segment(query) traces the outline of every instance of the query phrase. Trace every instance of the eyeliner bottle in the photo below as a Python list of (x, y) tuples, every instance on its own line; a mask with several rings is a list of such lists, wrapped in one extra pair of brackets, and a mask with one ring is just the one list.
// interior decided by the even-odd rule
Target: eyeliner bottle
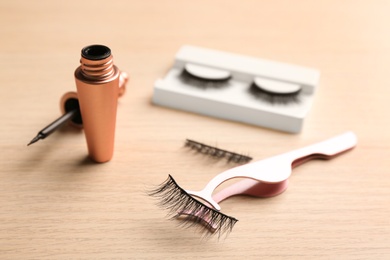
[(75, 78), (77, 90), (77, 94), (87, 143), (89, 156), (96, 162), (107, 162), (113, 157), (116, 118), (118, 98), (120, 94), (120, 78), (121, 72), (113, 63), (113, 57), (109, 48), (102, 45), (91, 45), (82, 49), (81, 54), (80, 66), (75, 71)]

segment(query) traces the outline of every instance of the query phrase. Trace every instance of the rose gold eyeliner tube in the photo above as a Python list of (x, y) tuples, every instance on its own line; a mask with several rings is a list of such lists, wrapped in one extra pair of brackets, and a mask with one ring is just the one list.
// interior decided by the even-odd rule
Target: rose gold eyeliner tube
[(119, 92), (119, 85), (120, 71), (113, 63), (113, 57), (109, 48), (102, 45), (91, 45), (82, 49), (81, 54), (80, 66), (75, 71), (75, 78), (79, 103), (88, 149), (89, 155), (95, 162), (106, 162), (110, 160), (113, 155), (116, 119), (117, 103)]

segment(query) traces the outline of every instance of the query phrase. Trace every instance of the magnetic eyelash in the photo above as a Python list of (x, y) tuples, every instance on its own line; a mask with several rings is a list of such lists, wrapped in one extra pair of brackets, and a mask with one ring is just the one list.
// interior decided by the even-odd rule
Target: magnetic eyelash
[[(228, 234), (232, 229), (238, 220), (233, 217), (226, 215), (202, 203), (188, 194), (185, 190), (180, 187), (170, 174), (168, 179), (155, 189), (149, 192), (149, 195), (160, 199), (158, 204), (159, 206), (168, 210), (168, 216), (172, 219), (180, 219), (183, 227), (189, 227), (200, 224), (204, 227), (204, 235), (210, 234), (209, 230), (216, 234), (217, 231), (219, 237), (223, 234)], [(181, 212), (189, 212), (186, 214), (178, 214)], [(211, 227), (208, 223), (212, 223), (212, 227)], [(204, 220), (207, 219), (208, 224)]]
[(301, 91), (302, 90), (299, 90), (295, 92), (285, 94), (281, 94), (270, 92), (258, 87), (255, 83), (252, 83), (249, 89), (249, 92), (255, 97), (272, 104), (282, 104), (284, 105), (292, 103), (299, 103), (300, 101), (299, 95)]
[(185, 145), (185, 146), (197, 151), (203, 154), (209, 155), (216, 158), (225, 158), (229, 161), (227, 162), (242, 163), (247, 163), (252, 160), (252, 157), (232, 152), (226, 150), (220, 149), (216, 147), (204, 144), (193, 140), (187, 139), (186, 138)]
[(179, 79), (184, 83), (193, 86), (198, 87), (203, 89), (212, 88), (221, 88), (229, 86), (229, 83), (230, 77), (216, 80), (204, 79), (200, 77), (197, 77), (193, 75), (186, 71), (186, 69), (183, 69), (182, 73), (179, 75)]

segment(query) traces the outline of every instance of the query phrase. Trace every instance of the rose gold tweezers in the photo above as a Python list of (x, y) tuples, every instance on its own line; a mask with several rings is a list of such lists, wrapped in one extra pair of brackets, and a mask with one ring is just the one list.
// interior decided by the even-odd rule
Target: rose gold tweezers
[[(288, 179), (291, 174), (293, 168), (311, 159), (331, 159), (338, 155), (355, 147), (357, 140), (356, 136), (353, 132), (348, 132), (316, 144), (266, 159), (233, 168), (221, 173), (213, 178), (202, 191), (197, 191), (185, 190), (190, 195), (202, 199), (211, 205), (216, 210), (220, 212), (221, 208), (218, 203), (232, 196), (241, 194), (259, 197), (268, 197), (277, 195), (283, 192), (288, 186)], [(216, 188), (224, 182), (234, 178), (245, 178), (245, 179), (231, 185), (222, 190), (213, 196), (212, 194)], [(207, 223), (210, 228), (214, 227), (216, 223), (212, 223), (200, 212), (189, 212), (183, 211), (178, 214), (191, 215), (196, 217), (203, 216), (203, 220)]]

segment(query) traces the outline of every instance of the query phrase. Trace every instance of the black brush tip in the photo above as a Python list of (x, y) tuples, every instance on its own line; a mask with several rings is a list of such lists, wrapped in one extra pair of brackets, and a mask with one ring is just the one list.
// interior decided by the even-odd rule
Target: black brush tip
[(35, 143), (41, 139), (43, 139), (44, 136), (41, 134), (39, 134), (33, 138), (27, 145), (28, 146), (32, 145), (31, 144)]

